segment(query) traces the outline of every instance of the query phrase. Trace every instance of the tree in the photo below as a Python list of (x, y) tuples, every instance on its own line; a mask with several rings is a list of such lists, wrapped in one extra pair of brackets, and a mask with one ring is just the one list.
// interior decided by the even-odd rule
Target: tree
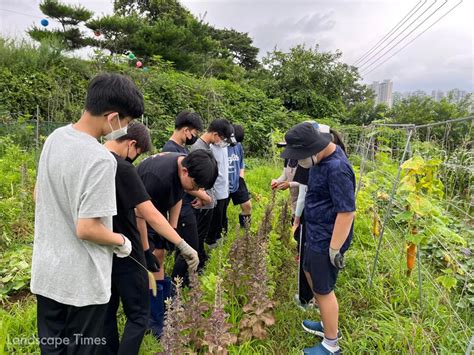
[(328, 52), (320, 52), (317, 47), (308, 49), (299, 44), (287, 53), (276, 50), (268, 54), (263, 60), (264, 66), (269, 70), (271, 79), (266, 82), (266, 90), (269, 96), (281, 98), (285, 107), (291, 110), (297, 110), (316, 118), (321, 118), (325, 117), (339, 119), (345, 116), (346, 110), (359, 102), (363, 101), (370, 94), (366, 87), (357, 82), (360, 78), (356, 68), (340, 62), (342, 53), (338, 51), (334, 53)]
[(76, 49), (92, 44), (93, 40), (89, 38), (85, 38), (79, 29), (79, 24), (87, 21), (92, 17), (93, 13), (80, 5), (73, 6), (64, 4), (56, 0), (44, 0), (40, 5), (40, 9), (45, 15), (58, 21), (61, 25), (61, 29), (48, 30), (39, 28), (35, 26), (27, 31), (34, 40), (41, 41), (46, 38), (52, 38), (60, 41), (67, 49), (71, 50)]
[(211, 37), (219, 42), (222, 47), (228, 50), (237, 64), (248, 70), (257, 68), (260, 64), (257, 59), (259, 49), (253, 46), (252, 45), (252, 40), (247, 33), (242, 33), (232, 29), (217, 29), (211, 26), (208, 26)]

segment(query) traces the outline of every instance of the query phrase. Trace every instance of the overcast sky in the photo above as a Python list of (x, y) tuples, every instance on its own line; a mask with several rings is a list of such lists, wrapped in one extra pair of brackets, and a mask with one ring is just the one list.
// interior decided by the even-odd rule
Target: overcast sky
[[(453, 88), (474, 91), (474, 22), (472, 18), (474, 11), (474, 0), (330, 0), (326, 1), (271, 0), (216, 0), (212, 1), (182, 0), (183, 4), (195, 15), (220, 28), (226, 27), (249, 33), (256, 47), (260, 48), (260, 58), (275, 47), (285, 51), (298, 44), (319, 45), (320, 50), (342, 50), (344, 62), (352, 64), (398, 23), (417, 3), (420, 10), (401, 29), (405, 27), (424, 11), (427, 12), (415, 24), (420, 22), (446, 2), (444, 6), (417, 30), (390, 53), (394, 52), (427, 27), (451, 8), (461, 1), (460, 5), (410, 45), (371, 73), (364, 76), (364, 82), (369, 83), (375, 80), (392, 79), (395, 91), (410, 91), (421, 89), (430, 92), (434, 89), (448, 90)], [(0, 0), (0, 31), (3, 37), (24, 37), (26, 29), (34, 23), (38, 24), (42, 17), (38, 7), (40, 0)], [(67, 3), (75, 4), (80, 3), (98, 15), (112, 12), (112, 0), (62, 0)], [(391, 44), (374, 57), (374, 61), (410, 31), (410, 27)], [(386, 54), (377, 64), (392, 54)], [(375, 67), (365, 68), (365, 72)]]

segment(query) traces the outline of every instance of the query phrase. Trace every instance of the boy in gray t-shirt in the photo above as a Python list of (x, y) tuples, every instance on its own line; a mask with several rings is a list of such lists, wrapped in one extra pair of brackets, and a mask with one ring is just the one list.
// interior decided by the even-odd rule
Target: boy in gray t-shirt
[(123, 258), (131, 253), (131, 243), (125, 235), (112, 232), (112, 216), (116, 214), (115, 182), (116, 160), (96, 139), (105, 135), (107, 139), (115, 139), (125, 134), (128, 121), (143, 114), (143, 97), (131, 80), (119, 74), (104, 74), (96, 77), (89, 84), (84, 113), (77, 123), (57, 129), (47, 138), (40, 157), (35, 191), (35, 230), (32, 265), (31, 291), (37, 295), (37, 317), (39, 341), (42, 353), (69, 353), (92, 354), (99, 352), (104, 339), (102, 333), (105, 314), (111, 291), (112, 252)]

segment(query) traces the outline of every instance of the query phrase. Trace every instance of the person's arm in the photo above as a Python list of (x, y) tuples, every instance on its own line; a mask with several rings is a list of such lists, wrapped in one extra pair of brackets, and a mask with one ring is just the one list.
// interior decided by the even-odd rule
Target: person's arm
[(144, 250), (149, 249), (145, 247), (144, 239), (146, 239), (146, 243), (148, 246), (148, 239), (145, 221), (160, 235), (172, 243), (176, 245), (180, 243), (182, 239), (164, 216), (155, 207), (150, 200), (143, 202), (136, 206), (137, 221), (141, 220), (139, 228), (141, 238), (143, 245)]
[[(146, 201), (136, 206), (137, 216), (138, 218), (142, 217), (156, 232), (175, 245), (179, 250), (181, 254), (186, 261), (190, 270), (196, 271), (199, 261), (197, 252), (185, 241), (181, 238), (175, 230), (162, 214), (158, 211), (150, 201)], [(179, 208), (181, 207), (179, 202), (174, 207), (179, 204)], [(178, 217), (179, 215), (179, 209), (178, 211)]]
[(100, 218), (79, 218), (76, 225), (76, 233), (79, 239), (84, 240), (98, 244), (107, 245), (111, 245), (120, 246), (124, 244), (125, 240), (122, 234), (116, 233), (105, 227), (105, 225), (101, 222)]
[(207, 205), (211, 203), (212, 203), (212, 198), (208, 195), (204, 189), (200, 189), (196, 191), (186, 191), (188, 194), (197, 198), (200, 199), (203, 205)]
[(139, 232), (142, 245), (144, 251), (148, 250), (150, 248), (148, 240), (148, 235), (146, 223), (145, 219), (140, 215), (138, 218), (139, 212), (136, 208), (135, 210), (136, 216), (137, 216), (136, 220), (137, 224), (137, 228)]
[(245, 176), (245, 169), (240, 169), (240, 175), (238, 175), (242, 178), (246, 177)]
[(182, 204), (182, 200), (179, 200), (175, 205), (170, 208), (169, 213), (169, 221), (170, 225), (174, 228), (177, 228), (178, 224), (178, 221), (181, 209)]
[(335, 222), (332, 236), (330, 244), (330, 248), (334, 250), (340, 250), (347, 238), (351, 229), (355, 214), (354, 212), (338, 212)]
[(299, 184), (299, 192), (296, 204), (294, 221), (293, 224), (293, 230), (297, 230), (295, 229), (300, 225), (301, 221), (301, 217), (304, 207), (305, 198), (307, 190), (307, 185), (301, 184)]

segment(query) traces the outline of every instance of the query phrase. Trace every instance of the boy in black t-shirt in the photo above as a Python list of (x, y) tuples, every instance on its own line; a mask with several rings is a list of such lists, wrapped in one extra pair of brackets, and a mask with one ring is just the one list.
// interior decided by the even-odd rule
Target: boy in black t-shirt
[[(151, 141), (149, 133), (146, 127), (140, 123), (134, 122), (128, 126), (127, 134), (120, 138), (106, 142), (105, 146), (109, 149), (117, 161), (116, 184), (117, 215), (113, 217), (113, 231), (129, 236), (132, 246), (131, 258), (114, 258), (112, 272), (112, 295), (107, 307), (105, 326), (106, 345), (108, 353), (138, 353), (142, 339), (147, 327), (149, 308), (148, 285), (148, 277), (144, 269), (145, 265), (152, 271), (158, 271), (153, 255), (149, 250), (147, 241), (142, 241), (138, 230), (135, 209), (143, 216), (151, 226), (186, 254), (191, 267), (197, 266), (198, 261), (196, 252), (183, 240), (177, 234), (162, 215), (155, 209), (145, 188), (132, 163), (139, 155), (150, 150), (151, 146)], [(122, 302), (127, 321), (122, 339), (119, 345), (116, 315), (119, 304), (119, 297)]]
[(163, 147), (162, 152), (174, 152), (187, 154), (189, 152), (185, 145), (191, 145), (195, 143), (198, 137), (200, 131), (202, 131), (202, 121), (200, 115), (194, 112), (186, 111), (181, 111), (177, 116), (175, 122), (175, 130), (170, 138)]

